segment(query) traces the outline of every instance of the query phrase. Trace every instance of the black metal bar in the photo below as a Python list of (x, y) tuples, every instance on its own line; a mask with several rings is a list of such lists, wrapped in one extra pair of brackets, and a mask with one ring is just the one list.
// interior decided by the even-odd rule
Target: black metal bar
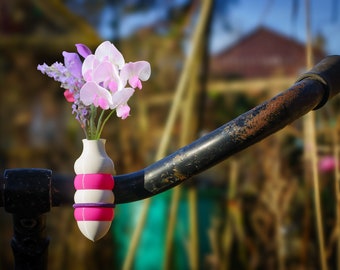
[(11, 242), (14, 258), (14, 270), (47, 270), (48, 254), (49, 238), (47, 237), (46, 222), (46, 215), (30, 216), (31, 217), (13, 214), (13, 221), (14, 235)]
[(74, 184), (74, 179), (75, 175), (73, 174), (68, 175), (62, 174), (58, 174), (54, 173), (52, 179), (51, 195), (52, 199), (52, 205), (53, 207), (65, 205), (73, 205), (74, 203), (74, 196), (76, 189), (75, 191)]
[(268, 101), (256, 107), (201, 138), (142, 170), (131, 174), (115, 176), (115, 202), (119, 204), (147, 198), (169, 189), (179, 184), (193, 176), (211, 167), (221, 161), (272, 134), (312, 110), (317, 109), (324, 105), (327, 100), (340, 92), (340, 56), (328, 56), (311, 70), (301, 76), (297, 83), (287, 90)]
[[(211, 167), (234, 154), (252, 145), (279, 130), (310, 111), (319, 108), (327, 102), (327, 100), (340, 92), (340, 56), (328, 56), (311, 70), (301, 76), (293, 86), (266, 102), (241, 115), (235, 119), (168, 156), (141, 170), (130, 174), (115, 176), (115, 200), (117, 204), (130, 202), (147, 198), (169, 189), (179, 184), (193, 176)], [(58, 206), (64, 204), (72, 204), (74, 191), (73, 182), (73, 176), (60, 176), (53, 176), (52, 183), (52, 206)]]
[[(116, 204), (126, 203), (147, 198), (169, 189), (179, 184), (193, 176), (209, 168), (234, 154), (252, 145), (286, 126), (310, 111), (319, 108), (327, 102), (327, 100), (340, 92), (340, 56), (329, 56), (319, 63), (310, 71), (302, 75), (293, 86), (266, 102), (241, 115), (235, 119), (168, 156), (139, 171), (128, 174), (115, 176), (115, 186), (114, 191)], [(52, 201), (54, 207), (63, 204), (72, 204), (74, 191), (72, 176), (55, 176), (52, 182)]]
[(4, 184), (4, 178), (3, 180), (0, 176), (0, 207), (3, 207), (4, 205), (3, 200)]
[(42, 270), (47, 269), (47, 259), (49, 240), (46, 233), (46, 218), (45, 213), (49, 212), (51, 207), (51, 179), (52, 171), (44, 169), (14, 169), (10, 170), (6, 170), (4, 174), (3, 187), (3, 204), (7, 212), (13, 214), (13, 221), (14, 235), (11, 242), (15, 263), (15, 270), (30, 270), (37, 269)]
[[(310, 71), (302, 75), (296, 84), (268, 101), (256, 107), (192, 143), (182, 148), (165, 158), (139, 171), (124, 175), (115, 175), (115, 200), (117, 204), (130, 202), (147, 198), (169, 189), (179, 184), (193, 176), (209, 168), (234, 154), (243, 150), (282, 128), (312, 110), (320, 108), (327, 100), (340, 92), (340, 56), (328, 56)], [(73, 182), (73, 176), (54, 175), (52, 181), (52, 206), (58, 206), (64, 204), (72, 204), (74, 191)], [(3, 201), (0, 197), (0, 206)], [(0, 196), (4, 196), (1, 191)]]
[(179, 184), (193, 176), (209, 168), (236, 153), (259, 141), (273, 133), (279, 130), (316, 107), (323, 99), (324, 91), (324, 87), (320, 82), (307, 79), (305, 79), (269, 101), (258, 106), (192, 143), (182, 148), (165, 158), (138, 172), (134, 173), (115, 177), (115, 200), (117, 204), (140, 200), (152, 196), (169, 189)]

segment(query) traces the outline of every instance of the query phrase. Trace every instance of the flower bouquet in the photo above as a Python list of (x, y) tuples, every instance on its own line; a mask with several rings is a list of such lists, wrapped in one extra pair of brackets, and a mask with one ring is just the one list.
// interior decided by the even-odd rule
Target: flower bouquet
[(61, 83), (61, 88), (65, 88), (64, 95), (66, 100), (72, 104), (72, 112), (84, 131), (86, 139), (83, 140), (83, 151), (74, 164), (74, 168), (76, 175), (74, 182), (76, 190), (74, 198), (74, 215), (80, 230), (86, 237), (93, 241), (100, 239), (106, 234), (110, 227), (114, 216), (114, 196), (113, 192), (114, 184), (113, 175), (115, 171), (113, 162), (105, 152), (105, 140), (100, 137), (106, 123), (115, 111), (118, 118), (125, 119), (130, 115), (130, 108), (127, 103), (137, 87), (142, 90), (142, 82), (149, 79), (151, 72), (150, 63), (143, 61), (125, 63), (124, 57), (110, 41), (104, 41), (97, 48), (93, 54), (89, 48), (82, 44), (76, 44), (77, 53), (63, 52), (64, 63), (56, 62), (50, 66), (46, 64), (38, 65), (38, 70)]

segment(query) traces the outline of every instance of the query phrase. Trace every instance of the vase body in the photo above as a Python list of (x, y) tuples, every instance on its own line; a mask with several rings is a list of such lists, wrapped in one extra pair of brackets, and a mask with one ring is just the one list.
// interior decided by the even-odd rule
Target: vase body
[(74, 197), (75, 204), (74, 205), (74, 216), (77, 221), (78, 226), (83, 235), (93, 241), (99, 240), (101, 238), (109, 231), (114, 215), (114, 193), (113, 195), (114, 180), (112, 175), (115, 173), (114, 165), (112, 161), (105, 151), (105, 139), (93, 140), (89, 140), (83, 139), (83, 150), (79, 158), (75, 161), (74, 168), (76, 175), (74, 182), (76, 190)]

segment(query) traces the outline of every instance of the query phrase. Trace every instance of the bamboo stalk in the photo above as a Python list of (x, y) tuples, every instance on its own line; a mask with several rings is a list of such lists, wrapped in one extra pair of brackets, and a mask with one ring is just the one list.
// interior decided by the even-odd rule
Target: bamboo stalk
[[(212, 5), (211, 0), (202, 1), (202, 5), (200, 17), (197, 24), (192, 40), (192, 45), (190, 53), (187, 58), (184, 64), (183, 70), (179, 80), (173, 101), (165, 128), (164, 133), (165, 134), (162, 138), (159, 149), (159, 153), (165, 153), (167, 149), (165, 149), (169, 142), (172, 128), (176, 119), (177, 114), (177, 110), (180, 105), (192, 71), (194, 67), (195, 57), (199, 48), (201, 39), (202, 39), (204, 32), (205, 25), (208, 20), (209, 13)], [(162, 158), (165, 155), (160, 155), (155, 158), (158, 159)]]
[[(197, 89), (197, 78), (198, 68), (200, 65), (198, 55), (195, 59), (188, 88), (189, 89), (183, 102), (182, 119), (182, 127), (180, 137), (180, 146), (184, 146), (193, 140), (196, 129), (195, 116), (194, 118), (195, 109), (194, 104), (197, 97), (195, 89)], [(170, 265), (171, 249), (173, 241), (172, 241), (174, 233), (177, 216), (177, 211), (179, 203), (181, 188), (178, 187), (173, 191), (170, 212), (169, 223), (166, 237), (165, 256), (165, 269), (169, 269)], [(194, 238), (197, 232), (195, 225), (196, 218), (194, 212), (196, 208), (195, 195), (196, 190), (190, 188), (188, 192), (189, 204), (190, 241), (189, 256), (190, 264), (192, 269), (197, 269), (197, 263), (196, 246), (198, 241)], [(197, 54), (199, 54), (201, 50), (197, 50)]]
[(196, 270), (200, 269), (199, 268), (199, 246), (198, 231), (198, 227), (197, 222), (198, 224), (197, 209), (197, 190), (193, 188), (190, 188), (188, 192), (189, 206), (189, 214), (190, 234), (189, 253), (190, 255), (189, 260), (190, 258), (190, 263), (191, 269)]
[(232, 245), (232, 241), (235, 236), (241, 238), (237, 240), (243, 240), (243, 233), (241, 229), (237, 230), (238, 223), (238, 219), (239, 209), (233, 209), (236, 208), (235, 203), (239, 203), (236, 201), (237, 191), (237, 183), (239, 171), (239, 167), (237, 161), (232, 160), (230, 163), (229, 184), (228, 188), (227, 197), (226, 214), (227, 218), (226, 222), (224, 226), (223, 235), (222, 251), (223, 257), (220, 259), (221, 265), (220, 269), (226, 270), (230, 269), (228, 263), (230, 259), (230, 253)]
[(169, 218), (167, 230), (166, 234), (165, 247), (164, 268), (165, 270), (170, 269), (171, 269), (171, 263), (170, 265), (171, 257), (171, 253), (172, 249), (173, 239), (177, 217), (177, 213), (180, 197), (181, 191), (181, 187), (179, 186), (173, 189), (173, 190), (170, 207)]
[[(203, 35), (205, 26), (207, 21), (211, 6), (211, 1), (203, 1), (201, 14), (193, 36), (192, 44), (192, 48), (190, 53), (185, 61), (182, 73), (180, 77), (179, 82), (176, 89), (173, 103), (171, 107), (170, 111), (163, 134), (158, 150), (156, 154), (155, 160), (159, 160), (166, 155), (166, 150), (169, 144), (170, 139), (171, 131), (173, 127), (181, 104), (182, 98), (186, 88), (190, 73), (194, 66), (194, 62), (200, 43), (200, 41)], [(144, 227), (148, 211), (150, 205), (151, 199), (143, 201), (143, 208), (140, 219), (134, 232), (133, 233), (130, 244), (128, 249), (127, 256), (123, 264), (123, 270), (127, 270), (131, 269), (134, 257), (141, 234)]]
[[(317, 229), (318, 234), (319, 248), (321, 267), (322, 270), (328, 270), (325, 251), (324, 237), (323, 233), (322, 212), (320, 196), (319, 180), (317, 162), (318, 159), (317, 154), (317, 150), (315, 130), (315, 113), (312, 111), (304, 117), (305, 156), (307, 164), (307, 169), (309, 169), (309, 165), (311, 166), (310, 171), (313, 182), (315, 212)], [(307, 36), (306, 57), (306, 61), (307, 69), (311, 68), (313, 64), (312, 51), (311, 33), (310, 24), (310, 0), (305, 0), (306, 18), (306, 32)]]
[(319, 245), (319, 250), (321, 266), (322, 270), (328, 270), (326, 259), (324, 239), (323, 230), (322, 216), (322, 212), (320, 196), (320, 192), (318, 171), (317, 164), (317, 155), (315, 137), (315, 128), (314, 124), (315, 118), (313, 111), (306, 116), (304, 120), (305, 128), (305, 132), (306, 148), (309, 148), (307, 155), (309, 155), (309, 161), (311, 165), (311, 173), (313, 182), (315, 211), (317, 229)]
[[(187, 131), (183, 135), (182, 145), (185, 145), (194, 139), (194, 136), (197, 130), (198, 124), (197, 116), (198, 114), (197, 107), (196, 107), (198, 95), (197, 91), (198, 87), (199, 68), (202, 64), (199, 56), (202, 52), (202, 47), (201, 45), (198, 51), (197, 49), (197, 55), (190, 83), (186, 101), (183, 118), (184, 118), (183, 125)], [(190, 231), (189, 252), (189, 258), (191, 269), (195, 270), (199, 268), (199, 250), (198, 231), (197, 202), (197, 192), (196, 188), (192, 187), (188, 191), (189, 220)]]
[[(284, 239), (281, 228), (282, 226), (285, 209), (283, 207), (283, 201), (277, 203), (276, 207), (275, 216), (275, 221), (276, 233), (275, 231), (276, 236), (277, 250), (276, 249), (277, 254), (278, 264), (278, 270), (284, 270), (286, 269), (285, 265), (285, 261), (284, 248), (285, 250), (284, 243)], [(280, 181), (281, 180), (280, 175), (280, 164), (278, 160), (275, 162), (277, 163), (275, 167), (275, 173), (274, 171), (276, 181)], [(283, 196), (282, 192), (283, 194), (282, 187), (280, 191), (280, 196), (284, 197)]]
[[(194, 112), (197, 95), (196, 91), (199, 68), (201, 65), (199, 56), (202, 50), (201, 41), (202, 40), (212, 3), (211, 1), (206, 1), (202, 3), (200, 19), (198, 23), (196, 35), (194, 35), (193, 43), (193, 48), (189, 63), (186, 72), (190, 71), (190, 77), (189, 75), (181, 80), (178, 86), (179, 88), (188, 89), (185, 100), (183, 104), (182, 130), (180, 140), (180, 145), (183, 146), (192, 140), (196, 131), (197, 124), (193, 124), (195, 120)], [(189, 202), (189, 213), (190, 235), (190, 239), (189, 258), (191, 269), (198, 269), (198, 240), (197, 217), (197, 194), (195, 189), (190, 189), (188, 194)], [(169, 223), (166, 236), (164, 268), (169, 270), (170, 266), (171, 249), (173, 242), (173, 238), (177, 216), (177, 212), (180, 198), (181, 188), (179, 187), (173, 191), (170, 212)]]
[(134, 256), (138, 246), (139, 240), (143, 230), (146, 220), (151, 201), (151, 198), (143, 201), (141, 213), (136, 228), (133, 233), (128, 250), (127, 255), (124, 261), (122, 269), (125, 270), (130, 270), (132, 267)]
[(335, 159), (334, 180), (335, 189), (336, 195), (336, 227), (337, 247), (337, 269), (340, 270), (340, 187), (339, 183), (340, 185), (339, 156), (339, 151), (340, 149), (338, 141), (338, 135), (337, 126), (335, 125), (332, 131), (333, 137), (332, 135), (333, 141), (333, 155)]

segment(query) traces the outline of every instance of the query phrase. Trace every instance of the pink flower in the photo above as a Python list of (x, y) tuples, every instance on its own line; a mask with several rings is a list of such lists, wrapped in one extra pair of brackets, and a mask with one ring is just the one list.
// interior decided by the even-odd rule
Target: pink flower
[(120, 118), (125, 119), (129, 116), (130, 108), (127, 104), (128, 101), (133, 94), (134, 93), (134, 89), (132, 88), (124, 88), (124, 89), (113, 94), (112, 98), (113, 102), (113, 108), (115, 108), (117, 117), (122, 117)]
[(83, 44), (76, 44), (77, 51), (82, 57), (86, 58), (88, 55), (92, 54), (91, 50), (85, 45)]
[(125, 119), (129, 116), (130, 108), (128, 105), (122, 105), (118, 107), (117, 106), (116, 114), (117, 112), (117, 117), (122, 117), (120, 118)]
[(92, 104), (96, 107), (99, 107), (105, 110), (109, 109), (112, 104), (111, 99), (112, 101), (112, 98), (109, 92), (104, 88), (93, 82), (88, 82), (84, 84), (84, 85), (81, 89), (80, 94), (80, 98), (84, 105), (88, 106)]
[(93, 80), (93, 74), (100, 64), (105, 63), (112, 65), (116, 69), (120, 69), (125, 63), (125, 61), (122, 55), (113, 44), (108, 41), (105, 41), (98, 46), (95, 52), (95, 54), (91, 54), (86, 57), (83, 64), (82, 69), (82, 73), (84, 77), (85, 80), (88, 81)]
[[(89, 48), (83, 44), (76, 44), (78, 54), (76, 53), (63, 52), (64, 60), (64, 64), (56, 62), (50, 66), (44, 65), (38, 65), (38, 70), (60, 82), (62, 88), (66, 89), (64, 95), (67, 101), (72, 103), (72, 113), (76, 113), (76, 118), (80, 123), (86, 134), (87, 138), (92, 139), (98, 139), (107, 120), (112, 114), (105, 114), (105, 110), (116, 110), (116, 116), (125, 119), (130, 115), (130, 108), (127, 103), (134, 92), (135, 88), (142, 89), (142, 82), (149, 79), (151, 72), (150, 63), (143, 61), (125, 63), (124, 57), (110, 41), (105, 41), (97, 47), (93, 55)], [(98, 116), (97, 112), (97, 108), (103, 109)], [(81, 61), (80, 56), (84, 57), (84, 62)]]
[(320, 171), (325, 172), (329, 172), (334, 171), (334, 170), (336, 166), (336, 161), (334, 157), (332, 156), (325, 156), (321, 158), (320, 157), (319, 163), (319, 167)]
[[(151, 72), (150, 64), (146, 61), (132, 62), (125, 64), (125, 61), (122, 55), (112, 43), (106, 41), (99, 45), (94, 54), (88, 55), (85, 59), (82, 68), (82, 73), (86, 82), (80, 90), (80, 100), (87, 106), (92, 105), (105, 109), (116, 109), (117, 116), (123, 119), (129, 117), (130, 107), (126, 104), (134, 92), (134, 88), (142, 89), (142, 81), (149, 79)], [(132, 87), (126, 87), (127, 83)]]
[[(80, 98), (84, 104), (84, 105), (88, 106), (92, 104), (96, 107), (100, 107), (104, 110), (111, 109), (115, 109), (119, 108), (120, 112), (116, 112), (118, 117), (121, 117), (124, 119), (128, 116), (126, 107), (128, 107), (127, 103), (129, 99), (134, 93), (134, 89), (130, 88), (125, 88), (121, 90), (114, 93), (113, 94), (106, 89), (93, 82), (87, 82), (82, 88), (80, 94)], [(122, 112), (122, 105), (125, 109), (123, 114)], [(121, 116), (126, 116), (124, 118)]]
[(64, 91), (64, 96), (67, 101), (72, 103), (73, 102), (75, 101), (74, 95), (72, 94), (70, 90), (68, 90), (68, 89)]
[(115, 65), (112, 64), (108, 62), (101, 62), (96, 68), (93, 72), (93, 76), (92, 80), (101, 85), (112, 92), (115, 92), (124, 87), (121, 79), (119, 76), (119, 72)]
[(120, 69), (122, 68), (125, 63), (124, 57), (112, 43), (108, 41), (105, 41), (99, 45), (96, 50), (94, 56), (100, 61), (107, 61), (115, 65)]
[(144, 61), (139, 61), (137, 62), (132, 62), (125, 64), (121, 71), (121, 77), (125, 85), (127, 81), (128, 81), (131, 87), (136, 88), (142, 89), (142, 85), (141, 81), (145, 81), (149, 79), (151, 72), (150, 64), (148, 62)]

